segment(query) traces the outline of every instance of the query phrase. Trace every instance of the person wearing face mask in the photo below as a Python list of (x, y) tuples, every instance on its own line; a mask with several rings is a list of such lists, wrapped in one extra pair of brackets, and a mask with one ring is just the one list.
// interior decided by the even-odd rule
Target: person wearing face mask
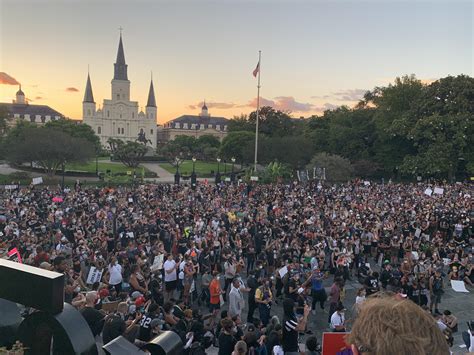
[(255, 300), (258, 305), (259, 312), (260, 316), (260, 319), (265, 327), (269, 323), (270, 317), (271, 306), (273, 297), (272, 292), (270, 286), (270, 282), (267, 278), (263, 281), (263, 285), (257, 288), (255, 295)]
[(114, 287), (117, 293), (120, 293), (122, 289), (122, 283), (123, 279), (122, 274), (122, 267), (118, 262), (116, 257), (112, 256), (110, 260), (110, 265), (109, 263), (106, 276), (106, 280), (108, 275), (108, 281), (109, 285)]
[(336, 311), (331, 315), (330, 327), (333, 332), (344, 332), (346, 331), (345, 322), (346, 322), (345, 317), (345, 310), (344, 305), (340, 304), (336, 307)]
[(223, 293), (221, 289), (220, 278), (217, 271), (213, 271), (213, 278), (210, 283), (209, 285), (210, 299), (210, 305), (209, 309), (213, 316), (212, 317), (212, 321), (214, 322), (218, 314), (220, 307), (220, 298), (222, 294)]
[(296, 316), (295, 309), (295, 303), (292, 299), (288, 298), (283, 301), (283, 332), (282, 340), (283, 350), (286, 355), (295, 355), (299, 354), (298, 337), (298, 332), (304, 332), (306, 328), (307, 321), (311, 308), (307, 305), (305, 305), (303, 316), (299, 320)]

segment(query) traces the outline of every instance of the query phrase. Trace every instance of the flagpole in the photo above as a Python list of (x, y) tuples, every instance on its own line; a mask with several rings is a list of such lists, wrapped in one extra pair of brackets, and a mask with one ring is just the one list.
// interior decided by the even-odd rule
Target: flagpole
[(259, 123), (260, 95), (260, 83), (261, 63), (261, 52), (259, 49), (258, 74), (257, 97), (257, 102), (256, 121), (255, 142), (255, 146), (254, 167), (254, 172), (257, 173), (257, 167), (258, 147), (258, 141)]

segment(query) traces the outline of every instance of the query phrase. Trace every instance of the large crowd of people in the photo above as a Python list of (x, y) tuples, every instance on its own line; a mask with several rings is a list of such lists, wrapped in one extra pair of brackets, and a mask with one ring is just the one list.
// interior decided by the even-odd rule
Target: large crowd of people
[[(318, 354), (320, 341), (307, 326), (310, 319), (328, 325), (328, 331), (345, 332), (349, 330), (344, 314), (346, 308), (353, 307), (356, 317), (383, 317), (375, 305), (368, 314), (364, 305), (381, 293), (391, 294), (395, 302), (408, 302), (424, 312), (445, 336), (448, 345), (458, 327), (456, 316), (446, 309), (441, 309), (443, 294), (450, 280), (462, 281), (471, 291), (474, 285), (472, 186), (467, 184), (442, 184), (435, 187), (424, 184), (371, 184), (360, 180), (344, 184), (297, 183), (268, 185), (258, 184), (199, 184), (196, 189), (183, 185), (144, 185), (135, 187), (103, 188), (80, 187), (64, 191), (34, 186), (1, 192), (0, 213), (0, 258), (16, 248), (24, 263), (65, 274), (65, 301), (78, 308), (88, 323), (94, 336), (101, 337), (104, 344), (121, 334), (138, 347), (167, 329), (180, 335), (188, 354), (203, 354), (210, 345), (216, 346), (220, 355), (243, 354), (296, 354), (300, 352), (301, 334), (305, 334), (306, 354)], [(359, 279), (360, 285), (354, 305), (345, 303), (345, 282)], [(348, 340), (373, 348), (378, 346), (362, 332), (352, 334)], [(414, 348), (418, 349), (433, 341), (421, 334)], [(283, 317), (275, 317), (275, 307), (283, 307)]]

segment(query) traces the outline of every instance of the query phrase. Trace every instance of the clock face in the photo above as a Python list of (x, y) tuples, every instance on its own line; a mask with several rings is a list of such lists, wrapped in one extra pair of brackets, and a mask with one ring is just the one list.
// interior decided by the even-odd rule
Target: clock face
[(119, 105), (119, 107), (118, 107), (120, 112), (124, 111), (123, 110), (123, 105)]

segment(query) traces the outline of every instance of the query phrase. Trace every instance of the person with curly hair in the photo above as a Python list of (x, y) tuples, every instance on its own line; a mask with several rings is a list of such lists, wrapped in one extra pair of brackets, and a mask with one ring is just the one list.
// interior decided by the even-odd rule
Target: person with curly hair
[(352, 352), (356, 355), (395, 355), (406, 354), (429, 355), (450, 355), (449, 347), (445, 338), (431, 315), (412, 302), (394, 297), (385, 296), (385, 297), (368, 298), (360, 308), (360, 312), (354, 323), (352, 331), (346, 338), (347, 343), (351, 344)]

